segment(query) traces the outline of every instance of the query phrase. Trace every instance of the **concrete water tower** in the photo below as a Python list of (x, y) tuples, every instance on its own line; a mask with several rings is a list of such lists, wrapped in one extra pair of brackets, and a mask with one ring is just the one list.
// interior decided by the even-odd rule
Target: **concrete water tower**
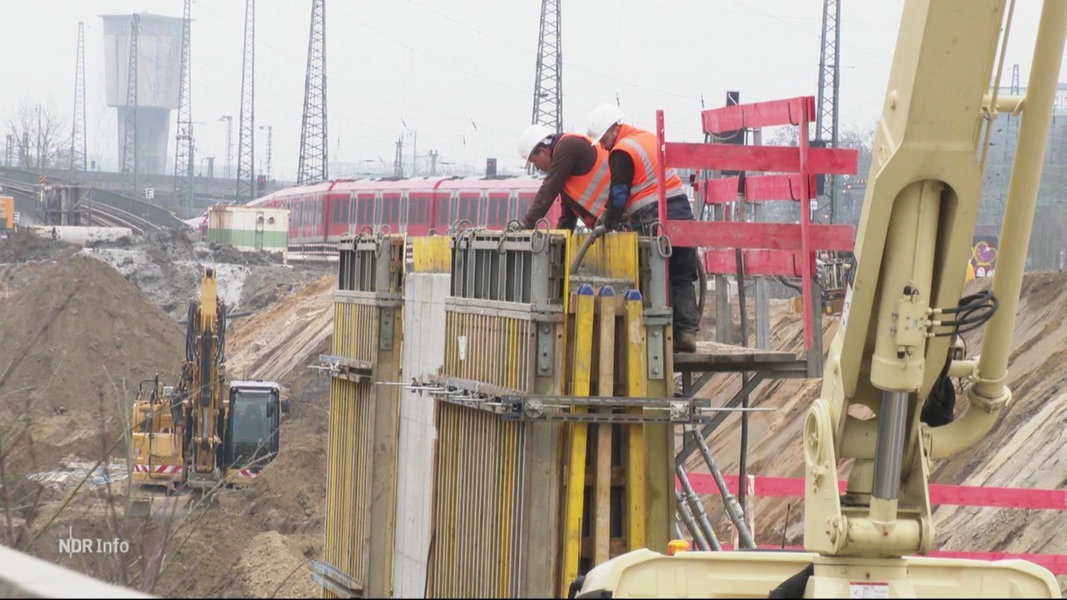
[[(141, 13), (137, 43), (136, 82), (136, 142), (138, 171), (145, 174), (164, 174), (166, 170), (170, 119), (170, 111), (177, 108), (179, 102), (182, 32), (182, 18)], [(130, 38), (133, 15), (102, 15), (104, 38), (106, 103), (117, 110), (118, 162), (121, 166), (124, 145), (126, 104), (128, 97)]]

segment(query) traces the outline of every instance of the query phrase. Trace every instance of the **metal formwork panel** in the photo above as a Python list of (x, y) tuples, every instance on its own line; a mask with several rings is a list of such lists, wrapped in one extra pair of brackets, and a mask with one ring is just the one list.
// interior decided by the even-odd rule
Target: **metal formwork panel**
[(524, 499), (528, 491), (525, 482), (527, 424), (504, 421), (492, 414), (447, 403), (440, 403), (437, 411), (438, 447), (436, 465), (435, 540), (431, 552), (427, 597), (521, 597), (525, 595), (524, 546), (524, 510), (530, 510)]
[(446, 339), (444, 371), (446, 375), (472, 381), (482, 382), (512, 390), (528, 390), (532, 384), (535, 373), (537, 338), (536, 331), (537, 325), (528, 316), (506, 316), (488, 311), (463, 312), (461, 307), (452, 305), (446, 313)]
[(331, 381), (327, 500), (325, 521), (326, 541), (323, 574), (325, 595), (333, 595), (332, 587), (371, 596), (389, 596), (392, 589), (392, 552), (394, 541), (396, 478), (396, 447), (399, 425), (398, 403), (399, 387), (378, 385), (378, 383), (399, 381), (404, 261), (404, 237), (362, 234), (339, 243), (338, 288), (335, 292), (332, 355), (325, 357)]
[(457, 389), (457, 393), (438, 396), (436, 423), (438, 432), (433, 503), (434, 542), (429, 563), (427, 597), (539, 597), (552, 595), (557, 571), (560, 425), (512, 422), (477, 406), (477, 397), (497, 398), (504, 393), (562, 393), (567, 236), (559, 232), (529, 231), (488, 232), (464, 231), (452, 238), (450, 296), (445, 303), (443, 386)]
[(327, 496), (325, 516), (325, 537), (324, 560), (356, 581), (364, 582), (368, 580), (367, 566), (368, 562), (369, 538), (370, 470), (356, 469), (354, 465), (370, 464), (373, 439), (373, 421), (369, 414), (373, 406), (373, 387), (369, 382), (357, 382), (334, 379), (331, 384), (331, 398), (329, 411), (330, 431), (327, 454)]

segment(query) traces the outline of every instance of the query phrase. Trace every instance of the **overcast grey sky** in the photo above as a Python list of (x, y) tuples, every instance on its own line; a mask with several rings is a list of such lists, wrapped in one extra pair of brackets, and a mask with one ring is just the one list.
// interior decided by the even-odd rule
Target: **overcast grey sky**
[[(496, 157), (501, 169), (515, 172), (522, 167), (514, 138), (531, 119), (541, 0), (330, 0), (326, 3), (327, 100), (330, 160), (393, 164), (396, 138), (405, 133), (405, 163), (410, 166), (412, 143), (420, 155), (433, 148), (442, 163), (484, 165), (486, 157)], [(727, 90), (740, 90), (743, 103), (817, 94), (822, 0), (562, 0), (564, 129), (584, 132), (588, 113), (598, 103), (617, 100), (635, 125), (653, 128), (656, 109), (664, 109), (668, 139), (698, 141), (700, 105), (721, 106)], [(6, 55), (0, 63), (0, 124), (5, 128), (18, 103), (52, 103), (68, 132), (71, 124), (78, 21), (84, 21), (89, 154), (112, 166), (118, 156), (115, 110), (104, 103), (102, 15), (141, 12), (181, 17), (182, 0), (0, 0)], [(272, 126), (273, 176), (283, 180), (295, 178), (298, 158), (311, 0), (256, 0), (255, 124)], [(236, 167), (245, 0), (194, 0), (192, 4), (192, 106), (198, 162), (215, 155), (216, 175), (225, 167), (226, 125), (219, 116), (233, 115), (233, 163)], [(896, 37), (903, 0), (842, 1), (840, 119), (842, 128), (870, 129), (878, 117)], [(1006, 65), (1020, 64), (1024, 86), (1041, 4), (1037, 0), (1019, 0)], [(256, 132), (256, 165), (266, 159), (266, 130)]]

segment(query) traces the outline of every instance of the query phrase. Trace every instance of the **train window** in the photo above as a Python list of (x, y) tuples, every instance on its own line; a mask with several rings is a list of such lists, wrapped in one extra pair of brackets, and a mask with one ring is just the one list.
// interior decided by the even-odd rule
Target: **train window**
[(330, 223), (336, 223), (343, 222), (341, 211), (342, 207), (342, 203), (338, 201), (330, 201), (331, 207), (330, 213), (331, 211)]
[(451, 198), (447, 195), (438, 195), (436, 199), (436, 217), (434, 225), (439, 228), (444, 229), (450, 225), (449, 205), (451, 204)]
[(398, 199), (395, 194), (391, 194), (383, 197), (382, 206), (381, 223), (390, 224), (395, 231), (398, 220)]
[(427, 216), (429, 199), (415, 195), (409, 195), (407, 224), (427, 224)]
[(337, 207), (337, 215), (333, 223), (342, 224), (347, 223), (348, 217), (347, 213), (348, 211), (348, 203), (347, 199), (336, 197), (330, 201)]
[(361, 195), (357, 201), (358, 208), (357, 211), (357, 220), (355, 224), (357, 226), (357, 230), (367, 225), (373, 224), (374, 218), (373, 219), (374, 201), (373, 196), (367, 196)]
[(472, 223), (477, 223), (478, 195), (463, 194), (460, 198), (457, 219), (465, 219)]
[(492, 226), (505, 226), (508, 220), (508, 206), (509, 196), (505, 194), (495, 193), (488, 194), (488, 210), (487, 225)]
[(513, 218), (520, 219), (525, 216), (531, 205), (534, 199), (535, 195), (531, 194), (519, 194), (516, 204), (516, 212), (513, 216)]

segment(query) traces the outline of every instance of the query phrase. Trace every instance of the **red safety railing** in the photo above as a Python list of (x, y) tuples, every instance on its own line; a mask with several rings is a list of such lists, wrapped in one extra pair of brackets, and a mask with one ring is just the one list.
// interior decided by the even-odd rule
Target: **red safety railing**
[[(1067, 490), (968, 486), (937, 484), (929, 484), (929, 496), (931, 504), (1039, 510), (1067, 510)], [(1067, 554), (1047, 554), (932, 550), (930, 556), (987, 560), (999, 560), (1013, 558), (1021, 558), (1042, 566), (1057, 575), (1067, 575)], [(804, 496), (804, 478), (749, 476), (746, 491), (750, 497), (780, 498)], [(694, 491), (699, 494), (718, 494), (719, 490), (712, 475), (689, 473), (687, 478)], [(723, 479), (730, 493), (737, 494), (739, 477), (735, 475), (724, 475)], [(838, 481), (840, 491), (845, 492), (846, 481)], [(759, 548), (783, 548), (779, 545), (766, 545)], [(788, 545), (785, 549), (801, 549)], [(675, 486), (682, 489), (677, 481)]]
[[(857, 150), (809, 147), (807, 131), (814, 108), (813, 96), (737, 105), (701, 111), (703, 132), (714, 136), (733, 131), (785, 125), (798, 126), (799, 146), (756, 146), (667, 142), (665, 138), (663, 111), (657, 110), (659, 218), (674, 246), (704, 248), (705, 268), (710, 274), (732, 274), (736, 269), (735, 249), (741, 249), (743, 267), (748, 274), (797, 276), (801, 278), (804, 314), (805, 350), (810, 352), (812, 345), (812, 281), (815, 250), (848, 251), (853, 250), (854, 228), (850, 225), (812, 224), (807, 206), (815, 195), (815, 174), (855, 174), (857, 166)], [(667, 168), (762, 172), (771, 174), (745, 176), (743, 185), (738, 176), (706, 179), (699, 195), (706, 204), (733, 202), (739, 198), (749, 202), (780, 200), (800, 202), (800, 223), (705, 221), (681, 221), (666, 219), (665, 176)]]

